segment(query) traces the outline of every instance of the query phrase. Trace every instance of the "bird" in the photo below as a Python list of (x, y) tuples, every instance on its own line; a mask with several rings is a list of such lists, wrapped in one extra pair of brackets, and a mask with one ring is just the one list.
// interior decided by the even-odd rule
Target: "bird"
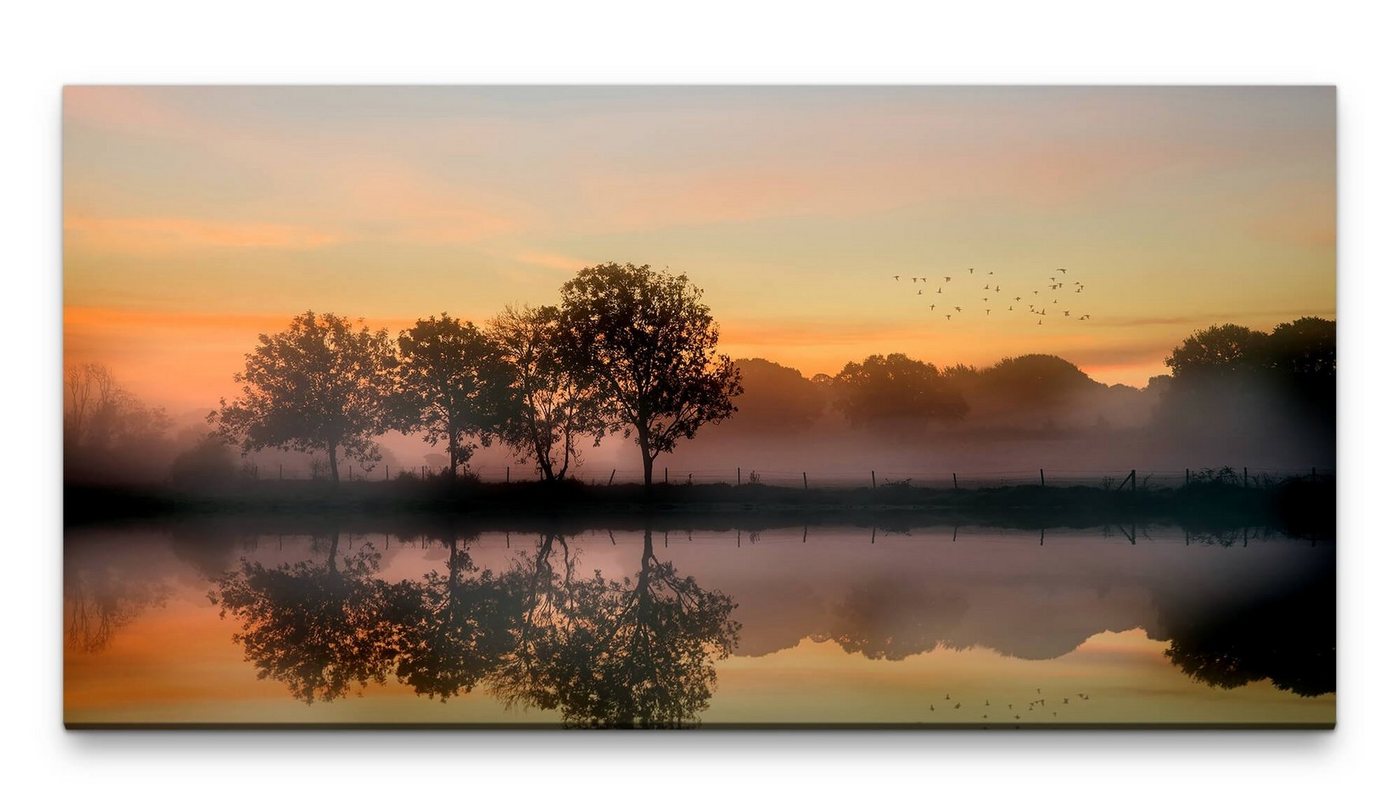
[(1036, 325), (1043, 325), (1043, 321), (1038, 321), (1038, 324)]
[(936, 308), (936, 304), (931, 304), (929, 307), (931, 310), (935, 308)]
[(1058, 268), (1057, 271), (1063, 274), (1067, 272), (1066, 269), (1062, 268)]
[(1071, 314), (1070, 313), (1069, 311), (1065, 311), (1063, 315), (1067, 317)]
[(993, 275), (995, 274), (994, 271), (989, 271), (988, 273), (989, 275)]
[(1018, 301), (1022, 300), (1021, 296), (1016, 296), (1014, 300), (1020, 302)]
[(950, 700), (950, 694), (945, 694), (945, 700)]
[(944, 276), (944, 281), (946, 282), (950, 282), (951, 280), (951, 276)]
[(986, 284), (988, 285), (984, 285), (984, 290), (989, 290), (990, 288), (990, 284)]
[(956, 306), (954, 307), (957, 312), (961, 312), (962, 311), (960, 306)]
[(990, 309), (986, 309), (988, 310), (985, 310), (987, 315), (990, 315)]
[(1036, 290), (1032, 293), (1038, 295), (1038, 290)]
[(900, 278), (900, 275), (894, 275), (893, 277), (897, 282)]
[(922, 295), (922, 289), (919, 289), (917, 293), (918, 295)]
[(960, 701), (959, 703), (955, 703), (954, 708), (955, 709), (960, 709)]
[(1008, 306), (1008, 311), (1013, 311), (1014, 309), (1014, 307), (1010, 306)]
[(952, 315), (950, 313), (949, 315), (945, 315), (946, 319), (951, 320)]
[(999, 285), (997, 285), (994, 291), (999, 293), (1000, 292), (1000, 288)]
[(974, 269), (973, 268), (969, 268), (968, 271), (971, 275), (974, 271)]

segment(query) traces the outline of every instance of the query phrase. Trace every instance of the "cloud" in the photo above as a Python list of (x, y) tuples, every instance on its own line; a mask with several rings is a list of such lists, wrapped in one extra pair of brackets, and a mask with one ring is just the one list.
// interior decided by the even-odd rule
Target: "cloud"
[(290, 224), (267, 222), (246, 222), (206, 219), (155, 217), (115, 217), (67, 216), (64, 223), (66, 246), (102, 251), (144, 253), (207, 248), (235, 248), (301, 250), (314, 249), (341, 242), (341, 236), (329, 230)]

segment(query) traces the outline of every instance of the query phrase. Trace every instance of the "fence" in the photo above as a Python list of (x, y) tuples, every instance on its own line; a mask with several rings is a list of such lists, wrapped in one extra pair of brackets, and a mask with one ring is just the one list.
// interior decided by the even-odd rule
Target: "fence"
[[(1334, 469), (1317, 467), (1300, 468), (1212, 467), (1169, 469), (1082, 469), (1044, 468), (1007, 470), (939, 471), (924, 469), (824, 470), (820, 472), (741, 467), (689, 469), (656, 466), (652, 483), (664, 485), (758, 485), (815, 490), (864, 488), (903, 487), (970, 490), (1014, 486), (1076, 487), (1143, 490), (1178, 488), (1189, 483), (1214, 482), (1247, 487), (1268, 485), (1289, 478), (1329, 479), (1335, 475)], [(446, 470), (425, 465), (407, 466), (384, 464), (367, 467), (345, 463), (339, 479), (345, 482), (389, 482), (406, 478), (422, 480), (445, 477)], [(475, 466), (457, 475), (487, 483), (521, 483), (543, 479), (540, 471), (531, 465)], [(243, 476), (255, 480), (329, 480), (329, 470), (308, 470), (284, 464), (244, 464)], [(570, 473), (569, 479), (591, 485), (605, 486), (643, 483), (641, 470), (590, 466)]]

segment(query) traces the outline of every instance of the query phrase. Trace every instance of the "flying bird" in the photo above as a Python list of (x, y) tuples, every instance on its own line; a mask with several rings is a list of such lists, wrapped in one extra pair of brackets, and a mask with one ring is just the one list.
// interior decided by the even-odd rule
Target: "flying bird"
[(945, 282), (949, 282), (951, 281), (951, 277), (949, 276), (945, 276), (944, 278)]
[(1057, 271), (1063, 274), (1067, 273), (1066, 269), (1062, 268), (1058, 268)]
[(900, 275), (894, 275), (893, 277), (897, 282), (900, 278)]

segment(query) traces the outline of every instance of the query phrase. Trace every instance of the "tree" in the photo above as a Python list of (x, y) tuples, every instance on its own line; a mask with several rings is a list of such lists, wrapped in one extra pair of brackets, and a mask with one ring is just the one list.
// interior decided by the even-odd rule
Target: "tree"
[(728, 356), (717, 354), (718, 330), (707, 306), (700, 302), (701, 290), (682, 275), (653, 270), (649, 266), (611, 263), (585, 268), (563, 287), (560, 314), (562, 344), (566, 347), (566, 364), (582, 380), (601, 389), (605, 402), (604, 415), (610, 427), (629, 436), (634, 430), (642, 457), (645, 486), (650, 489), (654, 459), (661, 453), (673, 451), (679, 439), (692, 439), (702, 425), (727, 418), (736, 410), (732, 399), (742, 393), (739, 371)]
[(242, 395), (232, 403), (220, 399), (220, 407), (208, 416), (217, 434), (230, 443), (239, 443), (244, 454), (264, 448), (276, 448), (327, 452), (332, 482), (339, 482), (338, 452), (364, 463), (375, 463), (381, 455), (372, 439), (389, 429), (387, 402), (393, 387), (394, 352), (385, 330), (371, 331), (360, 322), (358, 330), (347, 318), (307, 311), (294, 319), (287, 330), (273, 335), (259, 334), (259, 346), (245, 358), (245, 370), (233, 378), (242, 385)]
[(826, 391), (822, 385), (806, 378), (797, 370), (765, 359), (736, 359), (735, 364), (741, 374), (745, 391), (735, 399), (736, 415), (723, 429), (733, 432), (756, 433), (766, 435), (808, 431), (827, 408)]
[(580, 441), (591, 436), (596, 444), (605, 430), (598, 389), (588, 383), (566, 362), (559, 311), (556, 307), (508, 308), (490, 323), (489, 332), (508, 368), (510, 404), (501, 423), (501, 436), (522, 460), (534, 460), (546, 481), (563, 480), (571, 464), (578, 459)]
[(107, 366), (96, 363), (86, 363), (66, 368), (64, 376), (64, 403), (63, 422), (65, 454), (73, 464), (84, 464), (88, 473), (103, 473), (117, 470), (103, 468), (106, 464), (118, 463), (124, 466), (151, 457), (155, 445), (163, 443), (172, 422), (164, 409), (146, 405), (121, 386)]
[(467, 463), (475, 449), (472, 438), (487, 446), (504, 412), (509, 372), (495, 345), (474, 324), (444, 314), (418, 320), (413, 327), (398, 336), (399, 359), (396, 371), (394, 406), (397, 425), (407, 430), (422, 430), (428, 443), (434, 446), (444, 438), (448, 444), (448, 461), (452, 476), (456, 476), (458, 467)]
[(835, 405), (854, 427), (867, 426), (888, 429), (921, 429), (931, 421), (952, 421), (966, 416), (968, 406), (965, 400), (935, 366), (912, 359), (903, 354), (871, 355), (861, 363), (848, 363), (834, 380)]
[(1177, 378), (1194, 375), (1206, 375), (1219, 376), (1246, 373), (1264, 368), (1267, 363), (1267, 335), (1235, 324), (1225, 324), (1198, 331), (1190, 336), (1165, 359), (1165, 363)]

